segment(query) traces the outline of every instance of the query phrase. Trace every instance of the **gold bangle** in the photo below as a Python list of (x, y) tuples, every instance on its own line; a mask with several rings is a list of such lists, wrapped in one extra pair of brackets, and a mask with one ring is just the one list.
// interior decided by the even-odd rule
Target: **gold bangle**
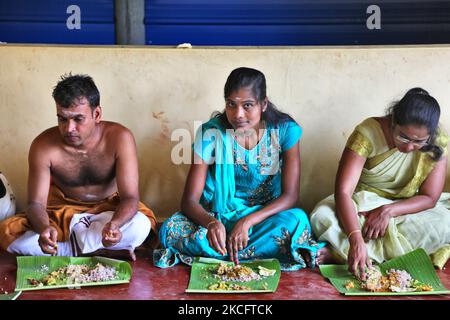
[(208, 229), (210, 224), (218, 223), (220, 221), (214, 219), (214, 220), (211, 221), (206, 225), (206, 229)]
[(352, 231), (348, 234), (347, 238), (349, 239), (350, 238), (352, 234), (357, 232), (361, 233), (361, 230), (359, 229), (357, 229)]

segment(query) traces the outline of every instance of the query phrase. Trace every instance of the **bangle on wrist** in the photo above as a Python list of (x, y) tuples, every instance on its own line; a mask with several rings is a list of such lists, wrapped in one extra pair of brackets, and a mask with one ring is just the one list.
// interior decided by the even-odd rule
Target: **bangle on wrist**
[(206, 229), (208, 229), (211, 224), (217, 223), (220, 221), (213, 219), (215, 220), (211, 220), (206, 226)]
[(359, 233), (357, 232), (361, 233), (361, 230), (360, 229), (356, 229), (352, 231), (348, 234), (347, 238), (350, 239), (351, 235), (355, 233)]

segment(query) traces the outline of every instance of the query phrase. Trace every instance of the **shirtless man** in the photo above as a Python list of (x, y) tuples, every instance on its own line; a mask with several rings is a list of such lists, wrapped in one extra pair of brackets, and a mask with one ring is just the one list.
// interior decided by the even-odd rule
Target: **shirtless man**
[[(28, 204), (26, 217), (31, 228), (7, 247), (8, 252), (28, 255), (51, 254), (70, 256), (84, 255), (106, 249), (128, 251), (134, 261), (134, 248), (143, 243), (156, 222), (152, 211), (139, 202), (138, 177), (138, 164), (136, 146), (132, 133), (126, 128), (118, 123), (102, 121), (102, 111), (99, 92), (91, 77), (83, 75), (69, 75), (62, 77), (53, 91), (58, 121), (58, 126), (47, 129), (34, 140), (29, 150)], [(51, 183), (62, 192), (62, 202), (55, 212), (51, 212), (54, 207), (49, 196), (49, 187)], [(115, 203), (114, 210), (92, 214), (96, 204)], [(81, 208), (74, 208), (87, 206), (85, 211)], [(116, 192), (116, 201), (112, 197)]]

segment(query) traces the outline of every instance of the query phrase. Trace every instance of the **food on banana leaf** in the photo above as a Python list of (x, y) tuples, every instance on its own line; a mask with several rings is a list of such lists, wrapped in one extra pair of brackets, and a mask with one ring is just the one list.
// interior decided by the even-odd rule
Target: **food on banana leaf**
[(29, 278), (28, 281), (32, 286), (50, 286), (57, 285), (78, 284), (109, 281), (118, 279), (118, 272), (114, 267), (105, 265), (98, 263), (94, 266), (89, 266), (85, 264), (78, 264), (80, 265), (70, 264), (51, 272), (42, 278), (40, 279)]
[(405, 270), (391, 269), (384, 276), (378, 267), (367, 268), (366, 275), (366, 280), (361, 282), (361, 287), (369, 291), (374, 292), (404, 292), (427, 291), (432, 291), (433, 287), (429, 285), (420, 282), (420, 281), (413, 279), (411, 275)]

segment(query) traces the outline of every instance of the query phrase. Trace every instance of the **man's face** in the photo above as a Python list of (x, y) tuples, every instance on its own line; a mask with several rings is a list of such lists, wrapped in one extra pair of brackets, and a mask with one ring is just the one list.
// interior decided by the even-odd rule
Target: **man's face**
[(89, 101), (84, 97), (78, 100), (68, 108), (64, 108), (57, 104), (56, 106), (57, 110), (58, 126), (62, 137), (65, 144), (76, 147), (82, 146), (93, 133), (95, 128), (96, 123), (100, 123), (101, 114), (101, 110), (98, 105), (93, 111), (89, 105)]

